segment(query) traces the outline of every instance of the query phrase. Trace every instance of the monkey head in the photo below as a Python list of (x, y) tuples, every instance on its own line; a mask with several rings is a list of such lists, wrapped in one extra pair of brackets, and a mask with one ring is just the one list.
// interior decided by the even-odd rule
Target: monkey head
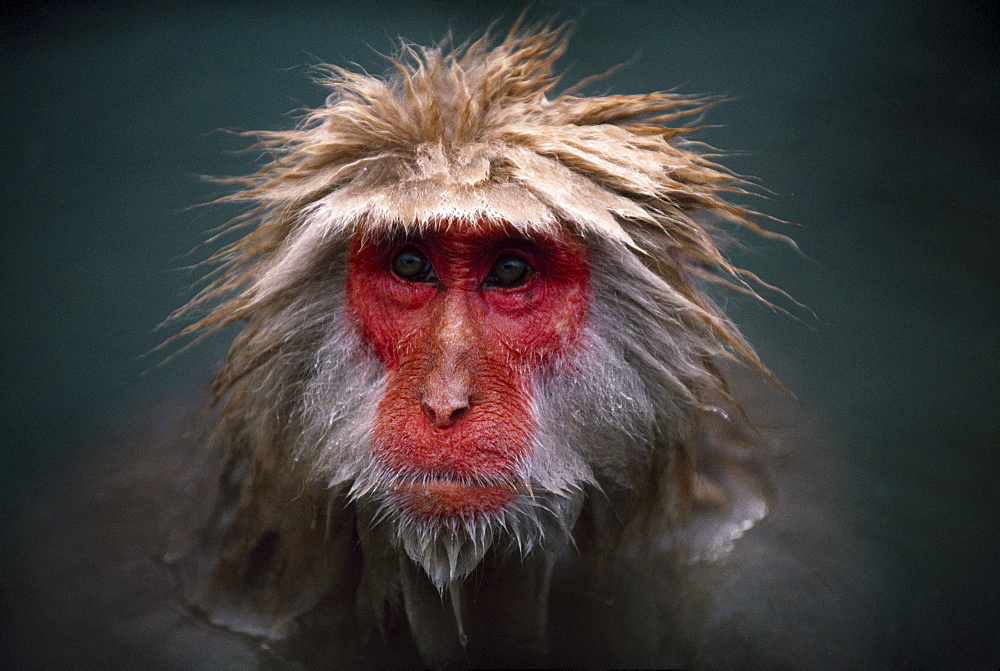
[[(406, 47), (385, 79), (327, 67), (328, 100), (292, 130), (261, 134), (274, 159), (256, 174), (235, 181), (242, 189), (225, 200), (252, 204), (251, 231), (216, 254), (221, 274), (190, 305), (215, 307), (186, 333), (243, 323), (214, 389), (219, 412), (213, 439), (226, 456), (216, 514), (215, 584), (269, 584), (259, 602), (282, 612), (300, 613), (319, 599), (326, 533), (335, 523), (353, 525), (368, 566), (408, 557), (440, 591), (453, 586), (496, 550), (555, 557), (570, 541), (579, 515), (622, 521), (644, 507), (678, 520), (697, 491), (693, 467), (697, 417), (728, 392), (716, 364), (730, 358), (761, 366), (752, 349), (704, 291), (705, 281), (745, 288), (744, 275), (725, 260), (715, 239), (712, 217), (759, 230), (744, 211), (723, 198), (742, 183), (684, 139), (686, 119), (703, 111), (704, 102), (672, 93), (594, 97), (554, 94), (553, 64), (565, 47), (559, 29), (513, 30), (497, 47), (487, 37), (452, 49)], [(269, 566), (255, 583), (248, 576)]]

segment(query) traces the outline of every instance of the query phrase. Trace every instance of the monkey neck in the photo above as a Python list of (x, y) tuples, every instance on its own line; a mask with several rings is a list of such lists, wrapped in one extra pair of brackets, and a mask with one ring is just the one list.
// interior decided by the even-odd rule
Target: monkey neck
[(436, 589), (425, 573), (404, 555), (398, 557), (398, 577), (404, 615), (422, 659), (431, 667), (439, 667), (452, 662), (478, 664), (508, 664), (513, 668), (541, 660), (547, 652), (547, 627), (549, 594), (553, 569), (559, 554), (545, 551), (534, 552), (525, 557), (495, 549), (490, 551), (474, 572), (443, 593)]

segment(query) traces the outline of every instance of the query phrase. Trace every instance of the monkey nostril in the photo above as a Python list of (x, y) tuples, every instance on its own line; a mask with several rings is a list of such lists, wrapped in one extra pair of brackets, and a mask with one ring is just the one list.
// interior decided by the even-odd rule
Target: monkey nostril
[(426, 402), (422, 402), (421, 406), (425, 414), (428, 418), (432, 424), (437, 425), (437, 414)]
[(452, 426), (466, 415), (469, 409), (468, 404), (450, 403), (442, 403), (436, 404), (423, 401), (421, 405), (425, 414), (435, 428), (446, 428)]
[(449, 424), (453, 424), (457, 422), (466, 415), (469, 409), (467, 405), (456, 409), (451, 412), (449, 418)]

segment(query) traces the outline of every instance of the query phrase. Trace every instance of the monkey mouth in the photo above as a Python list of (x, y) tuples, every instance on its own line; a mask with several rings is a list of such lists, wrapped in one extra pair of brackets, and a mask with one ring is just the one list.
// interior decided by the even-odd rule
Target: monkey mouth
[(511, 506), (518, 493), (516, 488), (508, 484), (473, 484), (450, 480), (435, 480), (397, 484), (390, 489), (391, 497), (399, 510), (415, 518), (447, 520), (463, 520), (499, 514)]

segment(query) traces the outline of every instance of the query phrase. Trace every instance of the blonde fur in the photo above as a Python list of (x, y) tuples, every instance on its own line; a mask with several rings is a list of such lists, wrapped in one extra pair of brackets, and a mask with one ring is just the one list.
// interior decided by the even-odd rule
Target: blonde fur
[[(681, 139), (690, 129), (680, 125), (704, 112), (706, 101), (670, 92), (599, 97), (549, 96), (559, 80), (552, 68), (566, 47), (562, 28), (521, 31), (516, 25), (497, 47), (488, 35), (457, 48), (404, 46), (385, 79), (324, 65), (319, 83), (332, 90), (325, 105), (307, 114), (295, 130), (257, 133), (273, 160), (253, 176), (231, 180), (244, 189), (222, 201), (253, 204), (253, 210), (234, 224), (256, 228), (212, 257), (220, 266), (220, 276), (185, 309), (226, 297), (208, 316), (185, 329), (183, 334), (225, 326), (267, 310), (305, 281), (325, 250), (357, 233), (368, 236), (451, 225), (472, 227), (501, 221), (531, 235), (568, 225), (582, 234), (615, 241), (643, 254), (643, 262), (689, 302), (717, 338), (746, 361), (761, 365), (751, 348), (699, 290), (695, 279), (709, 277), (744, 286), (743, 275), (724, 258), (705, 219), (694, 219), (695, 213), (709, 213), (763, 233), (746, 210), (726, 201), (726, 194), (743, 191), (743, 182)], [(642, 243), (655, 235), (655, 246)]]

